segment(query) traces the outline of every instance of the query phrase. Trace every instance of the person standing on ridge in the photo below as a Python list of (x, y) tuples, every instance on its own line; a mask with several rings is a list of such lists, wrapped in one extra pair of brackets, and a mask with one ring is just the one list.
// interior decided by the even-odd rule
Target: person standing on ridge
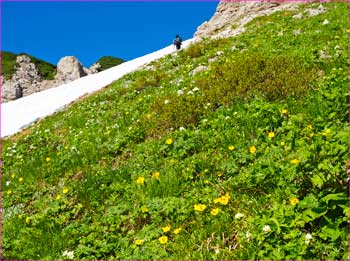
[(178, 51), (181, 47), (182, 43), (182, 38), (178, 35), (177, 34), (173, 42), (174, 46), (176, 46), (176, 48)]

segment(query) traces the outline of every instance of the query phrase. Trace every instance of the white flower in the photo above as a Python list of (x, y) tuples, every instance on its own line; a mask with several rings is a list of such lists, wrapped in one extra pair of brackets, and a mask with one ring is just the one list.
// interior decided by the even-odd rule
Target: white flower
[(308, 245), (310, 242), (312, 238), (312, 235), (309, 233), (308, 232), (305, 236), (305, 243)]
[(246, 235), (245, 235), (247, 239), (250, 239), (251, 235), (249, 232), (246, 232)]
[(180, 127), (179, 130), (180, 131), (184, 131), (186, 129), (184, 127)]
[(164, 103), (164, 104), (168, 104), (169, 102), (169, 100), (165, 100)]
[(322, 23), (322, 25), (326, 25), (330, 23), (329, 22), (327, 19), (323, 21), (325, 22)]
[(9, 186), (11, 182), (10, 181), (6, 181), (6, 186)]
[(190, 91), (186, 94), (191, 95), (193, 94), (193, 91)]
[(183, 94), (185, 92), (182, 90), (178, 90), (177, 93), (179, 96)]
[(235, 215), (235, 219), (239, 219), (245, 216), (243, 215), (245, 214), (239, 213), (238, 213)]
[(192, 91), (195, 92), (199, 91), (200, 89), (197, 87), (195, 87), (195, 89), (194, 87)]
[(67, 250), (63, 252), (62, 255), (64, 257), (68, 257), (66, 258), (73, 259), (74, 257), (74, 251), (67, 251)]
[(266, 233), (271, 231), (271, 229), (269, 225), (266, 225), (263, 227), (263, 231), (266, 232)]

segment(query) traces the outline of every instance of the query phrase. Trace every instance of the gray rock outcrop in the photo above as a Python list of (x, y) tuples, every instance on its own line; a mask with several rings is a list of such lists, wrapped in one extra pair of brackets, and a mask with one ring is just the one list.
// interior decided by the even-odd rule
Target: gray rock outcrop
[(41, 90), (40, 84), (43, 80), (39, 72), (34, 63), (32, 63), (29, 57), (25, 55), (21, 55), (16, 58), (16, 70), (14, 74), (10, 80), (6, 81), (0, 80), (3, 82), (2, 87), (2, 102), (6, 102), (12, 100), (28, 95)]
[(2, 103), (17, 99), (28, 95), (64, 84), (72, 81), (87, 75), (99, 72), (98, 69), (102, 66), (98, 63), (94, 64), (89, 68), (84, 68), (81, 64), (78, 59), (73, 56), (68, 56), (61, 58), (57, 65), (57, 72), (54, 80), (44, 80), (36, 66), (27, 55), (21, 55), (16, 57), (16, 69), (11, 79), (5, 81), (1, 76)]
[(217, 7), (216, 11), (214, 15), (209, 21), (205, 22), (197, 28), (197, 30), (194, 35), (194, 37), (227, 37), (236, 35), (245, 31), (244, 26), (255, 18), (259, 16), (268, 15), (280, 10), (291, 9), (295, 8), (301, 3), (295, 2), (275, 2), (251, 1), (247, 1), (245, 2), (220, 2)]
[(68, 56), (61, 58), (57, 65), (57, 73), (55, 77), (56, 81), (58, 82), (67, 83), (87, 75), (87, 73), (83, 71), (83, 67), (81, 64), (78, 60), (78, 59), (73, 56)]

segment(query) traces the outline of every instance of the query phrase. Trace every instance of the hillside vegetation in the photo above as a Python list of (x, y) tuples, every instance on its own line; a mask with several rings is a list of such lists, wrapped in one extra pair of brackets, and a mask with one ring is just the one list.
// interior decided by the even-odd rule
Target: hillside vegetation
[[(347, 71), (348, 66), (347, 35), (350, 31), (347, 24), (346, 3), (323, 3), (328, 12), (313, 17), (297, 19), (291, 17), (306, 8), (316, 7), (320, 4), (302, 5), (299, 10), (282, 12), (252, 20), (244, 34), (232, 38), (203, 41), (152, 63), (146, 68), (127, 75), (101, 91), (74, 104), (66, 110), (44, 119), (17, 135), (3, 140), (3, 259), (271, 259), (347, 259), (349, 209), (347, 193), (346, 173), (349, 133), (347, 102), (349, 97)], [(207, 70), (192, 73), (199, 65), (208, 66)]]
[(100, 58), (96, 63), (98, 63), (102, 66), (98, 69), (99, 71), (99, 72), (110, 68), (118, 65), (124, 62), (124, 60), (122, 59), (110, 56), (104, 56)]
[(17, 54), (5, 51), (1, 51), (2, 65), (2, 74), (5, 79), (11, 79), (13, 74), (15, 73), (16, 60), (17, 56), (21, 55), (25, 55), (29, 57), (30, 57), (31, 61), (36, 65), (41, 76), (45, 79), (50, 80), (54, 79), (54, 77), (56, 70), (56, 66), (30, 55), (23, 53), (17, 55)]

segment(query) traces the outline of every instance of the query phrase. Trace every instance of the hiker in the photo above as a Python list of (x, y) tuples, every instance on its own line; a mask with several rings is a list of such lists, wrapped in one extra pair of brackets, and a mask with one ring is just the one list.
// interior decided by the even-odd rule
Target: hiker
[(178, 51), (181, 47), (182, 43), (182, 38), (178, 35), (177, 34), (173, 42), (174, 46), (176, 46), (176, 48)]

